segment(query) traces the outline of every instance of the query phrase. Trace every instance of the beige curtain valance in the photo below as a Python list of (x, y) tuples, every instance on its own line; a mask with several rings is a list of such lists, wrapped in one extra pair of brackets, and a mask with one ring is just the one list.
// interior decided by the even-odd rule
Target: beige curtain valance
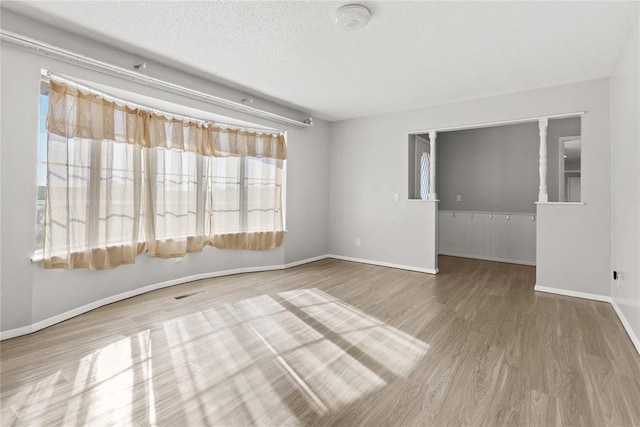
[(214, 157), (241, 157), (272, 158), (282, 160), (287, 158), (285, 138), (283, 134), (261, 133), (247, 130), (221, 127), (211, 122), (200, 122), (172, 118), (144, 108), (121, 105), (98, 94), (87, 92), (68, 84), (51, 80), (49, 96), (48, 132), (64, 138), (77, 138), (123, 142), (149, 148), (177, 149)]

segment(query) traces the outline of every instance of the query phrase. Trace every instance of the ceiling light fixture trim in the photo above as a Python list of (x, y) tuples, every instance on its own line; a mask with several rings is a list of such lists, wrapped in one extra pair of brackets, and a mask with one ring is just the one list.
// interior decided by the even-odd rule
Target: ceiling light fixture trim
[(354, 31), (365, 27), (369, 23), (371, 16), (369, 9), (362, 5), (356, 4), (349, 4), (338, 8), (335, 12), (335, 24), (346, 31)]

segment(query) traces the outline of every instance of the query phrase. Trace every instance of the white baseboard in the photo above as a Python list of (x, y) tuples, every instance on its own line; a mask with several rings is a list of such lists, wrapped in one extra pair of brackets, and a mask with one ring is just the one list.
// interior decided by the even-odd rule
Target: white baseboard
[(329, 257), (328, 253), (324, 255), (318, 256), (301, 260), (285, 264), (284, 267), (286, 269), (313, 262), (329, 258)]
[[(32, 333), (100, 307), (115, 302), (155, 290), (193, 281), (243, 273), (258, 272), (286, 269), (328, 258), (401, 269), (431, 274), (437, 274), (439, 269), (429, 269), (398, 264), (331, 254), (327, 254), (280, 265), (249, 267), (213, 272), (199, 274), (171, 280), (147, 286), (122, 293), (99, 300), (29, 325), (0, 332), (0, 341)], [(608, 296), (567, 290), (553, 287), (543, 286), (536, 284), (533, 290), (538, 291), (611, 303), (624, 328), (636, 349), (640, 355), (640, 341), (632, 329), (628, 321), (616, 303)]]
[(534, 288), (534, 291), (549, 293), (560, 295), (580, 298), (598, 301), (611, 303), (612, 301), (611, 297), (603, 295), (574, 291), (553, 287), (543, 286), (536, 284)]
[(626, 332), (632, 342), (638, 353), (640, 356), (640, 341), (633, 330), (630, 324), (624, 315), (622, 311), (615, 301), (609, 296), (573, 291), (553, 287), (541, 286), (536, 284), (533, 290), (537, 291), (561, 295), (586, 299), (609, 303), (612, 305)]
[(636, 349), (640, 356), (640, 340), (635, 334), (629, 322), (616, 302), (612, 299), (611, 303), (623, 326)]
[(437, 274), (439, 269), (431, 269), (404, 265), (372, 260), (344, 256), (332, 254), (329, 254), (328, 257), (331, 258), (348, 261), (380, 266), (400, 269), (419, 272), (431, 274)]
[(0, 341), (32, 333), (108, 304), (139, 295), (155, 290), (199, 280), (244, 273), (269, 271), (286, 269), (304, 264), (313, 262), (327, 258), (328, 254), (301, 260), (286, 264), (254, 267), (249, 267), (204, 273), (184, 277), (150, 285), (104, 298), (26, 326), (0, 332)]
[(474, 255), (464, 254), (449, 252), (444, 252), (442, 251), (438, 253), (440, 255), (458, 257), (474, 259), (506, 263), (525, 265), (532, 266), (536, 266), (535, 262), (519, 260), (509, 259), (494, 257), (478, 256)]
[(16, 337), (29, 334), (36, 331), (34, 328), (34, 325), (28, 325), (22, 327), (0, 332), (0, 341), (7, 339)]

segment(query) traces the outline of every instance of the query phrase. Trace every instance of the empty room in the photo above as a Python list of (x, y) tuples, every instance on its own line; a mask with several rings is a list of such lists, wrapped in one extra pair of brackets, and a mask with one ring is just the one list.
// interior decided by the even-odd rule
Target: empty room
[(250, 426), (416, 426), (420, 425), (639, 426), (640, 418), (640, 1), (469, 2), (441, 1), (1, 1), (0, 10), (0, 426)]

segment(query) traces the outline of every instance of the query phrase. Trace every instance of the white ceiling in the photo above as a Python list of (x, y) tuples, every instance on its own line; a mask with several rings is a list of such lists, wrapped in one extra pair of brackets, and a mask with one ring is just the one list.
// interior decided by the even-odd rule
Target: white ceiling
[(328, 120), (338, 120), (540, 87), (609, 76), (640, 9), (640, 2), (438, 2), (362, 1), (372, 12), (372, 20), (366, 28), (353, 32), (342, 31), (332, 23), (333, 10), (347, 2), (302, 1), (298, 2), (190, 2), (163, 2), (141, 1), (117, 2), (40, 2), (16, 3), (3, 1), (3, 7), (89, 37), (94, 38), (168, 65), (194, 70), (266, 99), (277, 100)]

